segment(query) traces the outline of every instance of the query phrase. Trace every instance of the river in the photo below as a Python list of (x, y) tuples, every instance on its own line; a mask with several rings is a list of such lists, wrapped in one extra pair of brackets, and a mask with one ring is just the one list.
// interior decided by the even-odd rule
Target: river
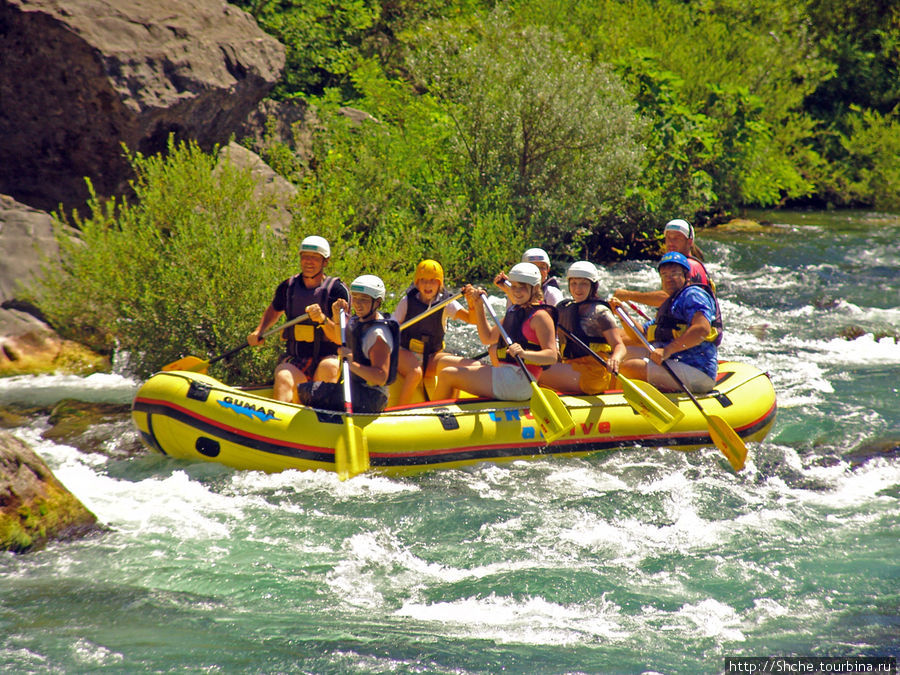
[[(13, 431), (42, 455), (62, 482), (111, 529), (103, 536), (52, 545), (31, 555), (0, 554), (0, 672), (21, 673), (662, 673), (667, 675), (728, 672), (727, 657), (813, 656), (826, 657), (900, 656), (900, 346), (892, 336), (900, 332), (900, 216), (857, 212), (752, 214), (775, 224), (763, 232), (701, 232), (699, 236), (720, 292), (728, 332), (720, 356), (750, 362), (770, 373), (778, 394), (779, 418), (765, 443), (751, 444), (747, 468), (735, 475), (714, 446), (694, 453), (630, 448), (577, 460), (555, 458), (391, 478), (366, 475), (341, 483), (334, 474), (236, 472), (216, 464), (179, 462), (153, 454), (116, 453), (115, 439), (106, 454), (89, 454), (41, 440), (42, 419)], [(51, 376), (0, 379), (0, 401), (45, 403), (67, 397), (129, 403), (138, 383), (117, 374), (82, 378)], [(658, 284), (652, 266), (633, 262), (603, 269), (602, 286), (650, 289)], [(468, 354), (477, 349), (470, 333), (456, 328), (451, 342)], [(133, 442), (132, 430), (123, 425), (120, 443)]]

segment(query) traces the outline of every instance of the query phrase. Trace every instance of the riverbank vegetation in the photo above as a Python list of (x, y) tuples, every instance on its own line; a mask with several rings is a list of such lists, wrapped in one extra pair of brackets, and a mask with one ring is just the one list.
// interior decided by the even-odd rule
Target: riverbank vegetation
[[(316, 110), (313, 162), (305, 164), (287, 145), (274, 141), (261, 150), (266, 160), (298, 187), (298, 214), (285, 243), (267, 230), (263, 205), (253, 202), (249, 176), (231, 168), (213, 172), (215, 160), (196, 148), (172, 143), (167, 159), (134, 156), (137, 202), (94, 203), (91, 214), (75, 219), (81, 242), (64, 246), (65, 271), (47, 280), (40, 303), (50, 319), (92, 344), (129, 351), (140, 375), (184, 353), (216, 354), (253, 329), (276, 284), (296, 268), (296, 244), (306, 233), (326, 234), (336, 253), (330, 270), (349, 279), (361, 272), (377, 272), (397, 291), (405, 286), (418, 259), (439, 257), (454, 283), (486, 279), (532, 245), (544, 245), (559, 264), (584, 257), (599, 261), (655, 254), (662, 223), (679, 216), (701, 225), (717, 222), (744, 207), (833, 206), (900, 210), (900, 6), (887, 0), (631, 0), (515, 0), (241, 0), (237, 3), (287, 46), (287, 68), (273, 96), (284, 100), (301, 99)], [(271, 356), (246, 349), (234, 374), (262, 374)], [(349, 106), (368, 114), (360, 121), (342, 113)]]

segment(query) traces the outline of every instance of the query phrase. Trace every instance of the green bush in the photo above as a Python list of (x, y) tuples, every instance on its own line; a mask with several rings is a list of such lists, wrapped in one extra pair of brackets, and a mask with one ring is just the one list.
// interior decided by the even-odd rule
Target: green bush
[(418, 85), (433, 95), (454, 121), (453, 147), (473, 212), (483, 212), (483, 205), (494, 200), (498, 194), (507, 195), (508, 207), (528, 239), (566, 255), (578, 255), (587, 232), (583, 227), (604, 212), (614, 210), (637, 175), (642, 154), (638, 141), (639, 128), (629, 96), (608, 67), (593, 64), (567, 50), (557, 33), (543, 27), (517, 24), (505, 11), (496, 11), (470, 25), (446, 21), (427, 24), (411, 40), (410, 67)]
[(841, 121), (840, 125), (845, 131), (837, 130), (832, 133), (834, 149), (829, 154), (839, 160), (829, 181), (828, 191), (834, 203), (841, 205), (870, 205), (886, 211), (900, 212), (900, 117), (896, 111), (890, 115), (882, 115), (876, 111), (852, 106), (849, 112)]
[(584, 3), (573, 0), (522, 0), (515, 11), (524, 20), (544, 23), (564, 32), (569, 47), (596, 62), (614, 63), (648, 124), (648, 134), (643, 138), (647, 153), (641, 183), (629, 204), (627, 218), (648, 216), (664, 223), (674, 213), (690, 218), (694, 213), (735, 209), (738, 205), (770, 205), (810, 194), (814, 185), (810, 178), (819, 159), (809, 146), (815, 128), (802, 109), (805, 98), (830, 71), (830, 65), (819, 57), (801, 4), (778, 0), (706, 0), (699, 2), (640, 1), (623, 3), (613, 0)]
[[(141, 378), (188, 353), (207, 359), (240, 344), (256, 325), (278, 282), (297, 269), (296, 245), (287, 245), (273, 234), (267, 223), (267, 202), (253, 195), (255, 184), (248, 171), (239, 170), (226, 162), (217, 165), (215, 156), (203, 153), (194, 145), (177, 145), (170, 140), (168, 156), (129, 156), (137, 177), (133, 184), (137, 203), (114, 199), (104, 204), (92, 196), (89, 217), (73, 216), (78, 236), (70, 237), (63, 215), (57, 221), (63, 266), (47, 268), (45, 280), (34, 289), (39, 306), (65, 337), (81, 340), (97, 348), (127, 355), (129, 368)], [(270, 351), (247, 349), (221, 372), (263, 381), (269, 377), (273, 356)]]

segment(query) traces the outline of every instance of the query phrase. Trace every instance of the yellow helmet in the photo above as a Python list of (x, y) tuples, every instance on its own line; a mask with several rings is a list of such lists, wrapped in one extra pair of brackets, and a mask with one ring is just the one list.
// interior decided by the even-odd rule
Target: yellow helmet
[(444, 274), (441, 264), (434, 260), (427, 259), (422, 261), (417, 265), (414, 278), (414, 283), (423, 280), (437, 279), (442, 285), (444, 281)]

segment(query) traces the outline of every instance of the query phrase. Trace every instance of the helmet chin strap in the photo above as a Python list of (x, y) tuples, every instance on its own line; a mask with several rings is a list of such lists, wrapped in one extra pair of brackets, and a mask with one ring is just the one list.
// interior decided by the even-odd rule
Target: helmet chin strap
[(382, 300), (380, 299), (372, 298), (372, 306), (370, 312), (364, 316), (359, 317), (359, 320), (364, 322), (369, 320), (377, 311), (377, 309), (381, 306)]

